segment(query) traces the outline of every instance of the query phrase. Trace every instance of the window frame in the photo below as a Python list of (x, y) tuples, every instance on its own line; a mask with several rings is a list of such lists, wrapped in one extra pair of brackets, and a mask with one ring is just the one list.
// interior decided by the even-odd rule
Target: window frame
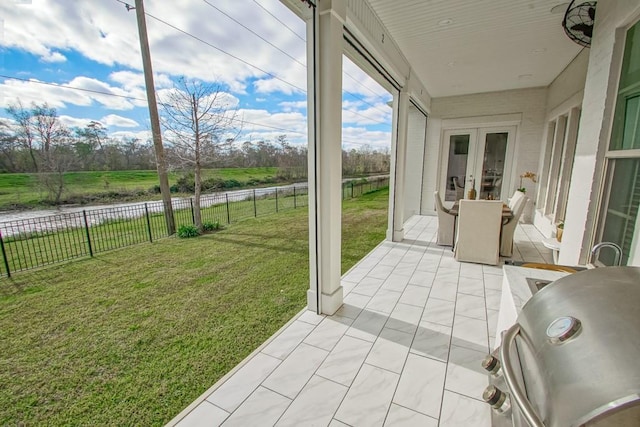
[[(632, 82), (623, 87), (621, 85), (628, 79), (623, 74), (625, 62), (628, 58), (627, 49), (628, 34), (631, 29), (637, 26), (636, 31), (640, 32), (640, 19), (637, 19), (621, 30), (621, 44), (620, 59), (618, 67), (616, 87), (614, 93), (615, 97), (609, 130), (609, 134), (604, 149), (603, 164), (599, 194), (599, 201), (597, 209), (597, 214), (592, 235), (592, 245), (602, 240), (606, 224), (613, 178), (615, 162), (620, 159), (640, 159), (640, 148), (631, 148), (625, 149), (623, 144), (613, 147), (614, 139), (624, 132), (624, 118), (618, 114), (626, 115), (626, 110), (619, 108), (623, 101), (631, 97), (640, 96), (640, 81), (633, 82), (633, 78), (640, 78), (640, 71), (636, 71), (631, 79)], [(590, 261), (596, 266), (606, 266), (597, 257)], [(630, 250), (633, 251), (636, 232), (632, 232)], [(627, 262), (631, 259), (632, 252), (626, 254)], [(639, 215), (637, 215), (635, 220), (637, 224)]]

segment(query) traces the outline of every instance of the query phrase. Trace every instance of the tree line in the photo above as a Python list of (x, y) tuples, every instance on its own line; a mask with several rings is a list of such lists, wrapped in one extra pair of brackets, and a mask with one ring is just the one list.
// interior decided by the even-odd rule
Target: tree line
[[(62, 176), (67, 171), (124, 170), (151, 170), (156, 168), (155, 155), (151, 141), (128, 137), (110, 135), (108, 127), (97, 121), (92, 121), (83, 127), (67, 127), (61, 120), (56, 109), (45, 103), (33, 103), (26, 107), (20, 100), (6, 107), (7, 119), (0, 118), (0, 173), (34, 173), (52, 201), (58, 201), (64, 189)], [(206, 117), (223, 117), (217, 121), (211, 122), (196, 135), (188, 135), (189, 123), (177, 123), (176, 106), (189, 102), (188, 98), (174, 100), (173, 117), (169, 108), (163, 110), (163, 130), (165, 134), (165, 153), (170, 169), (193, 174), (196, 157), (200, 168), (204, 169), (238, 167), (278, 167), (278, 176), (285, 180), (305, 180), (307, 176), (307, 147), (291, 144), (284, 133), (274, 141), (239, 141), (240, 130), (231, 128), (228, 123), (239, 122), (232, 108), (229, 116), (224, 107), (214, 114), (209, 110)], [(343, 175), (350, 176), (389, 173), (390, 152), (376, 150), (364, 145), (361, 149), (343, 150)], [(177, 93), (190, 95), (198, 87), (192, 87)], [(219, 106), (219, 101), (213, 100), (212, 106)], [(198, 107), (198, 103), (192, 103), (190, 107)], [(196, 152), (193, 145), (197, 142), (198, 147)], [(211, 96), (210, 89), (205, 95)], [(205, 93), (198, 96), (204, 98)]]

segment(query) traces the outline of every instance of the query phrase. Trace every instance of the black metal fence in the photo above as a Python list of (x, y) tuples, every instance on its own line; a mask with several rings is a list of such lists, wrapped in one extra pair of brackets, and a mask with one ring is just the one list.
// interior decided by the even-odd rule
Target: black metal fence
[[(4, 222), (0, 223), (0, 249), (2, 253), (2, 264), (0, 268), (0, 275), (10, 277), (12, 273), (31, 269), (80, 257), (93, 256), (98, 253), (141, 243), (154, 241), (168, 236), (162, 202), (149, 202), (102, 209), (90, 209), (44, 217)], [(306, 185), (289, 186), (202, 195), (200, 204), (202, 221), (227, 224), (244, 219), (308, 206), (308, 189)], [(389, 186), (388, 177), (374, 180), (351, 181), (343, 184), (343, 199), (358, 197), (368, 192)], [(194, 224), (194, 206), (192, 198), (172, 200), (176, 227)]]

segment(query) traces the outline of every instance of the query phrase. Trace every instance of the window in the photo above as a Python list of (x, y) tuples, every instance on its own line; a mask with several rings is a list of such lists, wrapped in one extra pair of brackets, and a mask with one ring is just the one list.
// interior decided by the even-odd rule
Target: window
[(576, 107), (549, 122), (547, 136), (547, 149), (544, 160), (544, 166), (541, 176), (541, 188), (538, 198), (538, 204), (546, 216), (554, 223), (564, 219), (568, 197), (577, 137), (580, 113), (580, 109)]
[[(596, 241), (605, 241), (617, 243), (623, 250), (622, 264), (627, 265), (634, 243), (634, 234), (640, 203), (640, 23), (637, 23), (627, 31), (622, 67), (609, 149), (605, 155), (605, 179)], [(612, 251), (602, 250), (595, 263), (613, 266), (615, 256)]]

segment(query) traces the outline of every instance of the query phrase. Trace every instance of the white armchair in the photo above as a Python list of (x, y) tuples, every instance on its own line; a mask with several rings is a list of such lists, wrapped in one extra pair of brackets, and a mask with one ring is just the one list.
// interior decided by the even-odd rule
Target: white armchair
[(514, 195), (509, 199), (508, 204), (509, 208), (513, 211), (516, 203), (524, 198), (525, 198), (525, 194), (523, 192), (519, 191), (515, 191)]
[(444, 208), (438, 191), (434, 191), (435, 205), (438, 217), (438, 221), (437, 244), (443, 246), (453, 246), (453, 241), (454, 225), (455, 215), (450, 214), (448, 210)]
[(500, 231), (502, 223), (502, 201), (468, 200), (464, 199), (460, 201), (457, 228), (455, 251), (455, 258), (459, 261), (497, 265), (499, 261)]
[(464, 198), (464, 185), (460, 185), (458, 181), (458, 177), (454, 176), (452, 179), (455, 191), (456, 191), (456, 201)]
[(527, 203), (528, 198), (524, 195), (518, 199), (512, 208), (513, 217), (507, 223), (502, 226), (500, 249), (500, 255), (506, 257), (511, 257), (513, 253), (513, 240), (516, 227)]

